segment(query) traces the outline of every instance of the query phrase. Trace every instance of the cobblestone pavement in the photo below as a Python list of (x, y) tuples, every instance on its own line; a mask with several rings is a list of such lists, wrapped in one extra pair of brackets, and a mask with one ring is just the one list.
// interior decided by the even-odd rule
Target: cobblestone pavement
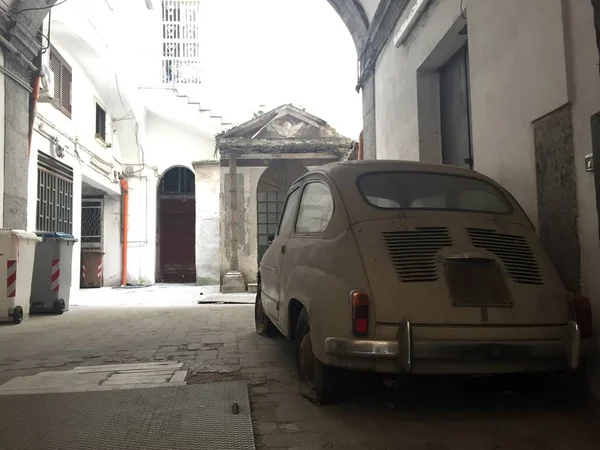
[[(184, 362), (189, 384), (240, 379), (250, 383), (254, 425), (258, 449), (302, 449), (535, 450), (600, 449), (600, 437), (597, 432), (598, 415), (593, 407), (585, 402), (572, 400), (565, 390), (543, 390), (524, 396), (487, 388), (480, 383), (459, 383), (452, 380), (427, 380), (392, 392), (367, 378), (350, 383), (335, 405), (321, 408), (306, 401), (298, 394), (294, 374), (293, 348), (282, 338), (262, 338), (254, 333), (252, 305), (197, 305), (191, 293), (185, 303), (158, 307), (149, 302), (129, 306), (125, 298), (99, 305), (93, 301), (75, 301), (72, 310), (62, 316), (35, 316), (18, 326), (0, 324), (0, 384), (20, 375), (30, 375), (49, 370), (68, 370), (80, 365), (111, 364), (174, 360)], [(93, 294), (100, 303), (103, 297), (102, 290)]]

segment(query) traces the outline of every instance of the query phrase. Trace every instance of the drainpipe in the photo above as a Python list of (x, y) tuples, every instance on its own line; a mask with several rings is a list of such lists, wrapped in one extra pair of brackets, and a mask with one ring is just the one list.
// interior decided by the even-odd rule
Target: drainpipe
[(122, 287), (127, 286), (127, 263), (128, 241), (128, 210), (129, 194), (128, 183), (125, 177), (120, 178), (120, 183), (122, 190), (122, 197), (123, 207), (122, 211), (123, 223), (123, 232), (122, 255)]
[(28, 142), (28, 157), (30, 156), (31, 150), (33, 131), (37, 109), (37, 105), (39, 100), (40, 85), (41, 81), (41, 76), (38, 72), (38, 74), (33, 74), (32, 85), (32, 91), (30, 95), (30, 115), (29, 119)]
[(363, 160), (364, 158), (364, 146), (363, 133), (362, 130), (359, 136), (358, 151), (357, 159), (359, 160)]

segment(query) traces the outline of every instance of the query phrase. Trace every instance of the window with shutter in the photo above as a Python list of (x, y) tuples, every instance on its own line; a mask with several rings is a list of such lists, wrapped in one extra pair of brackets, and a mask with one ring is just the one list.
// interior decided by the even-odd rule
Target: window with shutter
[(54, 47), (51, 47), (50, 58), (50, 68), (52, 72), (54, 80), (54, 106), (70, 118), (72, 110), (71, 102), (72, 94), (72, 69), (66, 62)]

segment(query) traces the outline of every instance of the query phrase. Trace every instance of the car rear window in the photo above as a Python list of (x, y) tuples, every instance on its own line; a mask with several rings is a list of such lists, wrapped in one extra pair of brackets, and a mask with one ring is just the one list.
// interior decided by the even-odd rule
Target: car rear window
[(471, 177), (445, 174), (418, 172), (378, 172), (362, 175), (358, 181), (358, 187), (365, 201), (375, 207), (386, 209), (437, 210), (467, 211), (500, 214), (507, 214), (512, 212), (512, 206), (505, 194), (488, 182)]

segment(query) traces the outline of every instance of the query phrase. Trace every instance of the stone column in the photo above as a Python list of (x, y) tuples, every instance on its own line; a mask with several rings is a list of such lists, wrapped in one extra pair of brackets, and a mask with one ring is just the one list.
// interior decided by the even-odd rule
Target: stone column
[(233, 151), (228, 152), (229, 170), (229, 185), (230, 201), (228, 206), (229, 212), (230, 242), (229, 241), (230, 255), (229, 261), (230, 265), (229, 269), (224, 275), (221, 290), (224, 293), (235, 293), (246, 292), (244, 275), (239, 270), (238, 245), (237, 235), (239, 226), (238, 223), (237, 160), (240, 153)]
[(231, 231), (230, 250), (230, 271), (239, 271), (238, 245), (237, 236), (238, 220), (237, 215), (238, 217), (237, 184), (237, 154), (233, 152), (229, 154), (229, 178), (230, 202), (229, 206), (230, 210), (230, 227)]
[(377, 155), (376, 148), (376, 112), (375, 83), (375, 77), (373, 73), (365, 82), (362, 88), (363, 121), (363, 155), (364, 159), (376, 159)]

